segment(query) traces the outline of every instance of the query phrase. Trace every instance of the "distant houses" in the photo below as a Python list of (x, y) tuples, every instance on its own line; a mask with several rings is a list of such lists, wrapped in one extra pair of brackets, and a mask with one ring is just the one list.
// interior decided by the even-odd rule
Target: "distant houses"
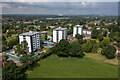
[(84, 29), (83, 32), (83, 34), (87, 35), (91, 35), (92, 31), (93, 30)]

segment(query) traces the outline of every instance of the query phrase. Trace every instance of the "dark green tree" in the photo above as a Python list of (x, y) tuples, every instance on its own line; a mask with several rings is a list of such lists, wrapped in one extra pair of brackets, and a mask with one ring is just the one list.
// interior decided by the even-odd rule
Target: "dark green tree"
[(68, 54), (72, 57), (82, 57), (86, 54), (84, 54), (82, 49), (78, 42), (74, 42), (70, 44), (69, 47), (69, 53)]
[(63, 57), (67, 57), (69, 55), (67, 54), (69, 49), (68, 48), (69, 42), (64, 39), (63, 39), (61, 40), (60, 41), (56, 46), (51, 49), (51, 52), (58, 55), (59, 56)]
[(100, 31), (95, 29), (94, 28), (91, 34), (91, 36), (93, 39), (97, 39), (97, 37), (100, 33)]
[(46, 33), (44, 38), (45, 38), (46, 41), (47, 39), (47, 35)]
[(103, 49), (102, 54), (106, 56), (106, 58), (111, 59), (115, 58), (115, 54), (116, 50), (115, 46), (111, 45), (109, 45), (104, 48)]
[(100, 42), (101, 41), (103, 40), (103, 35), (102, 34), (98, 34), (97, 38)]
[(84, 40), (82, 39), (78, 39), (79, 44), (83, 44), (84, 42)]
[(77, 35), (76, 33), (75, 38), (80, 39), (84, 38), (83, 37), (82, 35), (78, 34)]
[(14, 62), (9, 62), (5, 63), (5, 64), (2, 70), (2, 76), (3, 80), (18, 80), (25, 79), (26, 75), (25, 77), (24, 71), (23, 73), (22, 70), (17, 66), (16, 65)]

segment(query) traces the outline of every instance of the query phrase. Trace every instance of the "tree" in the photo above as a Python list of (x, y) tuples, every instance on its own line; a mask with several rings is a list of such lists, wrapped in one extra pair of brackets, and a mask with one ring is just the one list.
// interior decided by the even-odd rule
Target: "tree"
[(68, 31), (67, 29), (67, 34), (70, 35), (74, 32), (72, 31), (74, 30), (70, 29)]
[(96, 52), (99, 47), (99, 42), (96, 40), (91, 40), (87, 41), (84, 45), (83, 43), (82, 48), (85, 52), (89, 53), (90, 52)]
[(45, 38), (46, 41), (47, 39), (47, 35), (46, 33), (44, 38)]
[(106, 39), (105, 37), (101, 43), (101, 47), (105, 47), (106, 46), (110, 43), (110, 40), (107, 36)]
[(77, 35), (76, 33), (75, 38), (80, 39), (84, 38), (83, 37), (82, 35), (78, 34)]
[(25, 75), (23, 71), (17, 66), (16, 65), (14, 62), (9, 62), (5, 63), (5, 64), (2, 70), (2, 76), (3, 80), (17, 80), (20, 79), (18, 80), (25, 79)]
[(27, 54), (29, 51), (28, 45), (27, 41), (23, 40), (25, 41), (21, 42), (21, 44), (18, 44), (15, 49), (15, 53), (18, 55), (23, 54)]
[(27, 54), (29, 51), (28, 44), (26, 40), (25, 40), (21, 42), (22, 50), (23, 54)]
[(100, 42), (101, 41), (103, 40), (103, 35), (102, 34), (98, 34), (97, 38)]
[(113, 45), (110, 45), (106, 46), (104, 49), (103, 47), (102, 55), (105, 55), (107, 57), (105, 58), (112, 59), (116, 56), (115, 55), (116, 49)]
[(19, 42), (19, 37), (17, 36), (14, 38), (9, 40), (8, 43), (9, 48), (12, 49), (13, 47), (14, 46), (18, 44)]
[(83, 44), (84, 42), (84, 40), (82, 39), (78, 39), (79, 44)]
[(2, 41), (2, 51), (4, 51), (8, 49), (7, 42), (6, 41)]
[(103, 32), (103, 36), (106, 37), (107, 37), (107, 33), (108, 34), (106, 30), (104, 31)]
[(79, 57), (79, 58), (84, 56), (86, 54), (84, 54), (82, 49), (78, 42), (72, 42), (69, 46), (69, 53), (68, 54), (72, 57)]
[(68, 57), (68, 54), (63, 52), (60, 52), (60, 51), (56, 54), (60, 57)]
[(116, 40), (119, 44), (120, 42), (120, 37), (116, 37)]
[(14, 40), (9, 40), (8, 45), (10, 50), (11, 49), (12, 49), (15, 44), (13, 43), (15, 43)]
[(94, 28), (91, 34), (91, 36), (93, 39), (97, 39), (97, 37), (100, 33), (100, 31), (95, 29)]
[(67, 49), (69, 44), (69, 42), (64, 39), (61, 39), (63, 40), (59, 40), (61, 41), (55, 46), (51, 49), (51, 52), (58, 55), (58, 56), (65, 57), (69, 55), (67, 54), (69, 49)]
[(5, 36), (2, 35), (2, 41), (5, 41), (6, 40)]
[(20, 44), (18, 44), (15, 49), (15, 53), (19, 56), (21, 53), (22, 55), (22, 45)]
[(99, 45), (100, 44), (97, 43), (93, 44), (92, 51), (94, 53), (96, 53), (99, 47)]
[(119, 32), (120, 30), (118, 26), (118, 25), (111, 24), (113, 25), (109, 25), (108, 28), (110, 32)]

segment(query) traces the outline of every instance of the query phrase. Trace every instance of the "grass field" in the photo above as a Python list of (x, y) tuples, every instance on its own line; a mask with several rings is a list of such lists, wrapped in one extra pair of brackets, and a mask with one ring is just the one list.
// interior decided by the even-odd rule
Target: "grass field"
[(44, 59), (39, 62), (40, 66), (35, 67), (31, 73), (29, 75), (28, 73), (28, 78), (116, 78), (118, 74), (118, 67), (113, 65), (108, 64), (103, 62), (97, 61), (94, 60), (86, 57), (82, 58), (70, 58), (72, 57), (66, 58), (60, 58), (55, 55), (52, 55), (48, 57), (49, 58)]
[(118, 65), (118, 58), (111, 59), (107, 59), (106, 57), (101, 54), (97, 53), (86, 53), (85, 57), (93, 59), (97, 61), (103, 62), (114, 65)]

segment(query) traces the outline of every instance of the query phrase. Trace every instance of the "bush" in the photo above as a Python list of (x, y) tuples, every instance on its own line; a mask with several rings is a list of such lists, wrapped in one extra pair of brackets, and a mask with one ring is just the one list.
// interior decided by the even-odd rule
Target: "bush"
[(111, 59), (115, 58), (115, 56), (116, 48), (112, 45), (108, 45), (106, 48), (105, 46), (101, 54), (106, 56), (106, 58)]
[(68, 54), (63, 52), (59, 52), (56, 54), (60, 57), (68, 57)]
[(75, 38), (80, 39), (84, 38), (83, 37), (82, 35), (78, 34), (77, 35), (76, 33)]
[(85, 55), (82, 51), (78, 51), (80, 52), (76, 53), (77, 57), (80, 58), (84, 57)]

